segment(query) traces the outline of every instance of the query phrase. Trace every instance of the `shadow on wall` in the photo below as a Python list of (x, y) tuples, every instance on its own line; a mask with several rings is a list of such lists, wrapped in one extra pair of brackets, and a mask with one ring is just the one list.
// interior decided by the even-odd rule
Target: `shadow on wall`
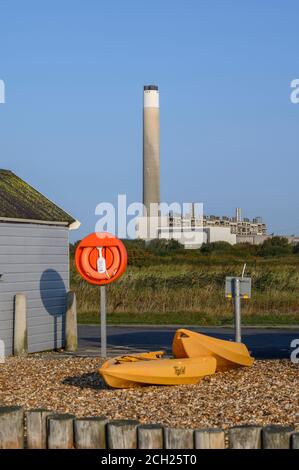
[[(47, 269), (42, 274), (40, 281), (40, 293), (42, 302), (48, 314), (52, 316), (54, 321), (54, 349), (64, 346), (65, 336), (65, 323), (66, 301), (67, 290), (66, 289), (65, 283), (60, 274), (55, 269)], [(60, 316), (62, 320), (61, 323), (62, 328), (61, 343), (59, 342), (58, 327), (58, 320)]]

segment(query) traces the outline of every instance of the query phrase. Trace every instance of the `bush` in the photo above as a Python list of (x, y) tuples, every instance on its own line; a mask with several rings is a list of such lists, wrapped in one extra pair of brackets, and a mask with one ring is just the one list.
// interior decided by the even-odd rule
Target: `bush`
[(204, 243), (200, 249), (200, 252), (205, 254), (214, 253), (233, 253), (233, 246), (227, 242), (223, 241), (218, 241), (216, 242), (208, 243)]
[(293, 252), (294, 254), (298, 254), (299, 252), (299, 243), (296, 243), (293, 247)]
[(177, 252), (175, 253), (184, 252), (185, 250), (183, 246), (183, 245), (176, 240), (156, 239), (149, 241), (146, 247), (147, 249), (153, 253), (162, 256), (166, 255), (172, 252)]
[(80, 242), (80, 240), (79, 240), (74, 243), (70, 243), (69, 246), (69, 252), (71, 257), (74, 257), (76, 249)]
[(288, 240), (284, 237), (274, 236), (264, 241), (262, 245), (260, 247), (258, 251), (258, 255), (263, 256), (275, 256), (288, 254), (292, 253), (292, 247), (288, 242)]
[(232, 247), (235, 255), (238, 256), (246, 257), (251, 256), (256, 256), (259, 248), (257, 245), (255, 245), (248, 243), (238, 243)]
[(122, 241), (124, 244), (127, 250), (134, 249), (139, 249), (144, 250), (145, 248), (145, 241), (141, 239), (122, 239)]

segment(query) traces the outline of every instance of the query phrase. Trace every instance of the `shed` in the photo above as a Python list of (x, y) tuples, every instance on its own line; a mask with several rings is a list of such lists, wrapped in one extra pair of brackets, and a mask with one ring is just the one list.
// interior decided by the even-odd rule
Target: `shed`
[(11, 355), (13, 350), (14, 300), (16, 293), (25, 293), (27, 300), (27, 316), (28, 352), (35, 352), (64, 347), (64, 330), (66, 306), (66, 295), (69, 289), (69, 229), (78, 228), (79, 222), (27, 183), (10, 171), (0, 169), (0, 340), (4, 341), (5, 347), (5, 355)]

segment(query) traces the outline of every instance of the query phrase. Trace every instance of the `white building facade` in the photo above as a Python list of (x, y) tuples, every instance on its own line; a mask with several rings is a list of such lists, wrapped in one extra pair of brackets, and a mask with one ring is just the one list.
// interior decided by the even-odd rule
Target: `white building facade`
[(139, 217), (136, 226), (136, 237), (148, 241), (155, 239), (177, 240), (179, 242), (187, 249), (193, 249), (200, 248), (203, 243), (210, 243), (218, 241), (224, 241), (232, 244), (236, 244), (236, 234), (232, 233), (230, 227), (218, 227), (220, 226), (211, 227), (203, 226), (202, 219), (191, 218), (190, 216), (183, 217), (177, 216), (159, 216), (155, 217)]

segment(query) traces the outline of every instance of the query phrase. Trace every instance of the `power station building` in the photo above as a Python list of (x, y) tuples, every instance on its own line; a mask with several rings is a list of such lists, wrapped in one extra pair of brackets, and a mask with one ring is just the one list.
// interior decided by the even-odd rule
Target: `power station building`
[(241, 243), (260, 244), (268, 238), (266, 225), (262, 222), (261, 218), (256, 218), (252, 220), (241, 217), (239, 221), (235, 217), (221, 216), (210, 216), (194, 217), (191, 212), (185, 215), (175, 214), (170, 213), (166, 215), (158, 217), (145, 217), (139, 218), (136, 229), (138, 238), (149, 240), (157, 238), (166, 239), (175, 239), (181, 243), (187, 248), (198, 248), (204, 243), (210, 243), (220, 241), (224, 241), (233, 245), (237, 243)]
[(187, 248), (198, 248), (204, 243), (209, 243), (217, 241), (225, 241), (231, 244), (243, 242), (260, 243), (267, 237), (267, 228), (261, 218), (257, 217), (252, 220), (242, 217), (241, 208), (237, 208), (235, 217), (207, 215), (196, 216), (194, 212), (194, 204), (191, 204), (190, 212), (186, 214), (176, 214), (171, 211), (163, 214), (161, 210), (160, 191), (160, 132), (159, 109), (159, 91), (157, 85), (145, 85), (144, 89), (143, 102), (143, 200), (144, 210), (143, 217), (139, 217), (136, 226), (136, 237), (147, 241), (158, 238), (165, 239), (176, 239)]

